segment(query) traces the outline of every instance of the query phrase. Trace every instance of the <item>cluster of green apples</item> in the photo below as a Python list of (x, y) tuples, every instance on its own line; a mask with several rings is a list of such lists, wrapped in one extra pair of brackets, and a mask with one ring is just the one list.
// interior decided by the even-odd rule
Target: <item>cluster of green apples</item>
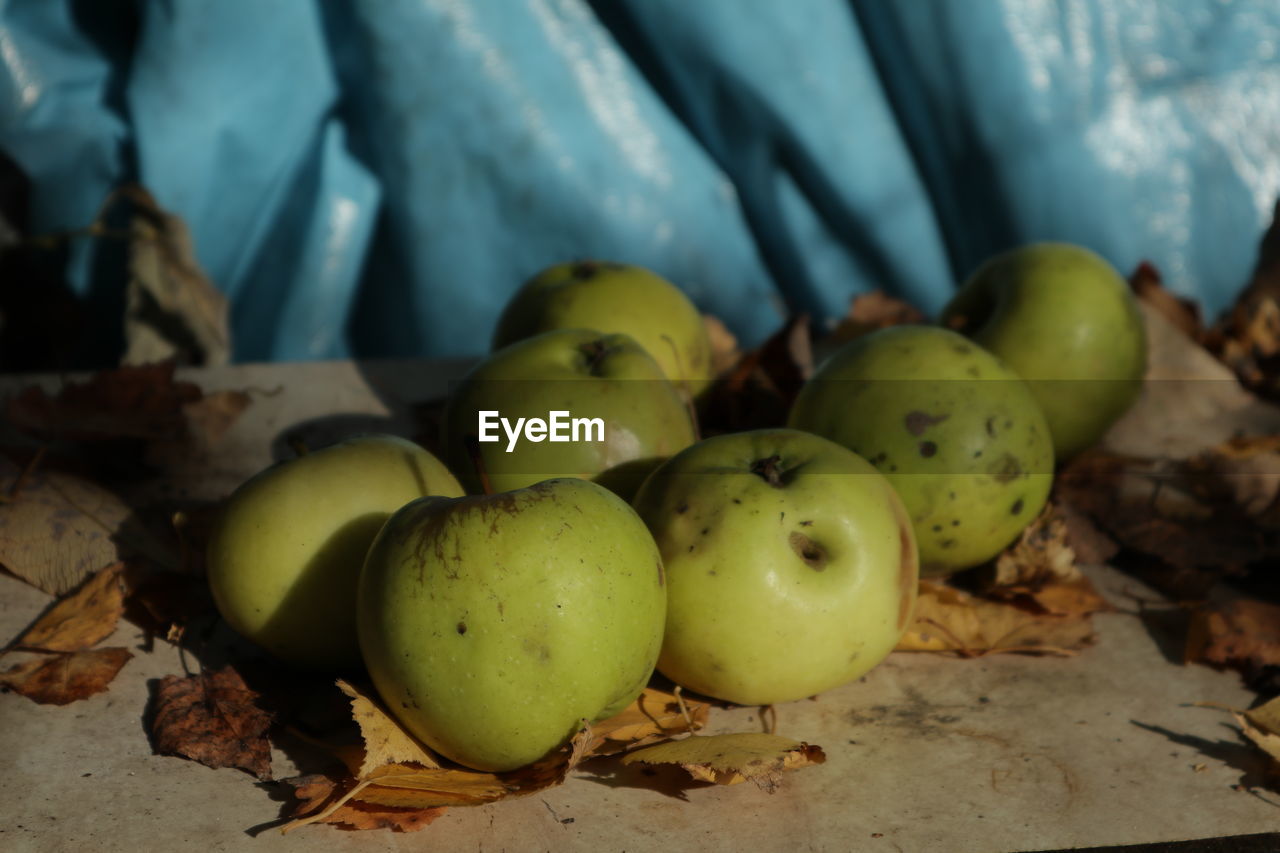
[[(632, 702), (656, 669), (688, 689), (740, 704), (769, 704), (804, 698), (859, 678), (888, 655), (909, 623), (920, 574), (944, 574), (986, 561), (1015, 538), (1047, 500), (1054, 460), (1090, 442), (1130, 401), (1142, 371), (1143, 328), (1122, 281), (1094, 256), (1071, 246), (1035, 246), (990, 262), (964, 286), (945, 315), (971, 337), (940, 327), (898, 327), (859, 338), (832, 356), (800, 393), (787, 427), (697, 439), (691, 404), (712, 379), (710, 347), (699, 312), (675, 286), (645, 269), (596, 261), (554, 266), (524, 284), (501, 317), (492, 352), (450, 394), (445, 419), (446, 464), (415, 443), (388, 435), (355, 438), (271, 467), (246, 482), (228, 500), (208, 546), (208, 573), (216, 604), (231, 627), (287, 662), (322, 670), (365, 667), (388, 708), (421, 740), (459, 764), (500, 772), (529, 764), (565, 742), (584, 723), (608, 717)], [(556, 442), (556, 414), (573, 417), (558, 426), (585, 434)]]

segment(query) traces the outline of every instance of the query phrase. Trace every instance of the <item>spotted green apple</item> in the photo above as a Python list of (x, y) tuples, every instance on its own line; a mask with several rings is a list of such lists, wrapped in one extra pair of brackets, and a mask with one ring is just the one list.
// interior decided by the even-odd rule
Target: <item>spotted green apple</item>
[(917, 555), (911, 523), (899, 498), (884, 476), (854, 452), (821, 437), (793, 430), (763, 430), (709, 437), (675, 456), (650, 475), (634, 504), (652, 531), (667, 569), (669, 601), (665, 636), (657, 668), (673, 681), (704, 694), (740, 704), (769, 704), (805, 698), (856, 679), (889, 655), (909, 622), (917, 591)]
[(874, 332), (849, 342), (824, 362), (801, 390), (790, 414), (789, 425), (825, 436), (864, 456), (890, 480), (909, 511), (919, 548), (922, 576), (939, 576), (983, 563), (1004, 549), (1044, 507), (1052, 481), (1055, 454), (1047, 422), (1027, 384), (991, 354), (959, 334), (934, 326), (898, 326)]
[(393, 514), (371, 548), (361, 577), (358, 602), (360, 643), (371, 679), (389, 708), (411, 733), (448, 758), (478, 770), (504, 771), (530, 764), (567, 741), (584, 723), (612, 715), (634, 700), (650, 677), (660, 647), (666, 607), (663, 565), (651, 536), (630, 506), (605, 488), (581, 479), (556, 479), (511, 492), (454, 499), (424, 498)]

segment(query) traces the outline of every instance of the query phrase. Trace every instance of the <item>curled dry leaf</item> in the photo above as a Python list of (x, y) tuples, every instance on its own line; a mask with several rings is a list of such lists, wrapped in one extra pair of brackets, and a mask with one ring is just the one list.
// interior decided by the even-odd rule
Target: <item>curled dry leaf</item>
[(921, 311), (911, 304), (891, 296), (879, 289), (854, 296), (847, 314), (828, 335), (819, 341), (818, 348), (823, 355), (829, 354), (848, 341), (880, 329), (898, 325), (925, 323), (927, 318)]
[(827, 759), (821, 747), (762, 732), (709, 735), (695, 735), (631, 752), (622, 759), (622, 763), (669, 764), (678, 765), (688, 772), (695, 780), (723, 785), (732, 785), (751, 780), (767, 793), (773, 793), (780, 784), (782, 772), (823, 763)]
[[(348, 801), (331, 812), (323, 822), (347, 830), (388, 829), (398, 832), (417, 831), (429, 825), (447, 810), (442, 807), (425, 809), (386, 807), (360, 801)], [(293, 806), (293, 812), (300, 814), (318, 812), (326, 802), (341, 798), (340, 782), (322, 775), (309, 775), (280, 780), (289, 789), (297, 802)]]
[(1159, 270), (1151, 263), (1143, 261), (1129, 277), (1129, 283), (1137, 298), (1147, 305), (1190, 339), (1199, 342), (1203, 342), (1206, 332), (1198, 303), (1175, 294), (1165, 288)]
[(105, 691), (121, 669), (132, 658), (132, 653), (123, 648), (111, 647), (66, 653), (58, 653), (24, 662), (0, 674), (0, 687), (14, 691), (40, 704), (65, 705)]
[(119, 196), (131, 202), (130, 278), (126, 294), (125, 334), (126, 344), (124, 364), (136, 364), (173, 359), (185, 364), (218, 365), (227, 363), (231, 354), (227, 299), (212, 283), (197, 262), (189, 231), (182, 219), (162, 209), (144, 188), (134, 185), (121, 190)]
[(814, 365), (808, 317), (802, 315), (792, 319), (758, 348), (742, 355), (734, 366), (719, 378), (699, 400), (699, 422), (705, 434), (712, 434), (782, 425), (792, 402), (802, 385), (812, 374)]
[(981, 599), (941, 583), (921, 580), (914, 620), (896, 647), (901, 651), (953, 652), (965, 657), (974, 657), (996, 652), (1012, 652), (1069, 655), (1093, 643), (1096, 638), (1088, 614), (1057, 615), (1025, 609), (1016, 604)]
[(736, 337), (732, 333), (719, 318), (708, 314), (703, 314), (703, 321), (711, 347), (711, 356), (712, 376), (717, 377), (723, 375), (737, 364), (741, 356)]
[(267, 733), (272, 721), (272, 714), (260, 706), (258, 694), (250, 689), (236, 670), (229, 666), (185, 677), (172, 675), (164, 677), (155, 688), (151, 729), (156, 753), (181, 756), (213, 768), (236, 767), (264, 780), (271, 778), (271, 753)]
[(984, 597), (1004, 601), (1012, 601), (1039, 612), (1057, 615), (1081, 615), (1113, 609), (1077, 567), (1075, 552), (1067, 542), (1067, 523), (1052, 503), (1023, 531), (1018, 540), (999, 555), (982, 580)]
[(1234, 715), (1245, 736), (1273, 758), (1277, 763), (1273, 768), (1280, 771), (1280, 696), (1262, 705), (1246, 711), (1235, 711)]
[(123, 592), (121, 578), (124, 563), (115, 563), (99, 571), (73, 593), (55, 603), (11, 645), (28, 650), (59, 652), (72, 652), (88, 649), (112, 634), (124, 609)]
[[(64, 595), (96, 571), (121, 559), (121, 537), (143, 552), (164, 552), (141, 526), (129, 523), (132, 511), (116, 494), (72, 473), (53, 470), (43, 464), (27, 472), (20, 488), (7, 500), (0, 503), (0, 564), (35, 587), (54, 595)], [(15, 483), (24, 470), (7, 457), (0, 455), (0, 483)]]
[(1200, 662), (1241, 670), (1250, 680), (1266, 667), (1280, 665), (1280, 606), (1258, 600), (1241, 598), (1226, 602), (1201, 605), (1192, 613), (1184, 656), (1185, 662)]
[[(299, 793), (287, 816), (295, 818), (282, 828), (286, 832), (311, 823), (329, 823), (351, 828), (364, 828), (359, 822), (375, 812), (381, 820), (404, 822), (412, 819), (416, 809), (435, 816), (442, 807), (478, 805), (530, 794), (561, 784), (572, 769), (590, 757), (609, 754), (690, 731), (674, 695), (647, 688), (634, 703), (618, 715), (590, 726), (585, 725), (568, 744), (533, 765), (506, 773), (492, 773), (459, 767), (441, 758), (406, 732), (369, 691), (341, 680), (337, 686), (351, 699), (352, 714), (359, 727), (362, 746), (335, 750), (351, 775), (343, 779), (329, 779), (327, 789), (318, 779), (289, 780)], [(695, 728), (705, 722), (708, 705), (686, 703)]]

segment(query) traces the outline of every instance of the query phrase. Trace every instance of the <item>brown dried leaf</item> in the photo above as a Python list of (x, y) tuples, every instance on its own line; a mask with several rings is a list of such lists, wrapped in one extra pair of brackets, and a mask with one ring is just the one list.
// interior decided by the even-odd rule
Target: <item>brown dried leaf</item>
[[(1260, 525), (1229, 497), (1220, 472), (1207, 467), (1201, 458), (1187, 461), (1139, 458), (1091, 450), (1075, 458), (1059, 472), (1055, 485), (1056, 497), (1089, 516), (1123, 547), (1158, 558), (1173, 571), (1183, 573), (1204, 571), (1239, 574), (1251, 563), (1280, 556), (1280, 536)], [(1168, 592), (1168, 588), (1154, 577), (1149, 580)]]
[(695, 780), (723, 785), (732, 785), (751, 780), (767, 793), (773, 793), (781, 784), (781, 773), (825, 762), (826, 758), (821, 747), (762, 732), (710, 735), (696, 735), (631, 752), (622, 758), (622, 763), (673, 764), (682, 766)]
[(1239, 435), (1280, 434), (1280, 407), (1266, 403), (1242, 387), (1230, 369), (1145, 303), (1140, 303), (1146, 322), (1148, 349), (1146, 377), (1137, 400), (1125, 415), (1114, 424), (1103, 439), (1104, 448), (1114, 454), (1142, 458), (1186, 459)]
[(913, 305), (889, 295), (880, 290), (876, 290), (854, 296), (847, 314), (829, 334), (818, 343), (822, 353), (829, 353), (851, 340), (877, 330), (893, 326), (926, 323), (926, 316)]
[(1007, 548), (997, 557), (992, 585), (1000, 587), (1038, 587), (1049, 583), (1076, 581), (1082, 577), (1075, 560), (1075, 553), (1066, 541), (1066, 523), (1050, 503), (1023, 531), (1016, 542)]
[(132, 653), (125, 648), (111, 647), (107, 648), (56, 654), (24, 662), (0, 674), (0, 687), (19, 693), (40, 704), (64, 705), (105, 691), (123, 666), (131, 659)]
[(1202, 662), (1242, 670), (1249, 678), (1266, 666), (1280, 666), (1280, 606), (1253, 599), (1236, 599), (1228, 602), (1202, 605), (1192, 612), (1184, 656), (1186, 662)]
[(172, 361), (99, 371), (82, 382), (69, 382), (53, 397), (38, 386), (30, 386), (8, 401), (7, 414), (14, 425), (37, 438), (79, 441), (106, 441), (128, 439), (148, 441), (179, 438), (187, 429), (182, 406), (201, 400), (203, 393), (194, 383), (175, 381)]
[(219, 669), (185, 677), (170, 675), (161, 680), (154, 694), (154, 710), (151, 728), (156, 753), (182, 756), (213, 768), (236, 767), (265, 780), (271, 778), (271, 753), (266, 734), (272, 722), (272, 714), (258, 706), (258, 695), (248, 687), (237, 671), (229, 665)]
[(622, 751), (669, 739), (681, 734), (698, 730), (705, 726), (709, 708), (707, 703), (685, 701), (692, 727), (686, 719), (674, 694), (647, 687), (632, 704), (616, 715), (593, 725), (591, 729), (592, 736), (588, 757), (615, 754)]
[(125, 325), (126, 351), (122, 363), (137, 364), (173, 359), (181, 363), (211, 366), (226, 364), (230, 356), (230, 335), (227, 298), (210, 282), (197, 261), (189, 232), (182, 219), (160, 208), (151, 195), (139, 185), (123, 189), (120, 194), (132, 203), (133, 217)]
[[(39, 467), (30, 473), (17, 495), (8, 501), (0, 502), (0, 562), (14, 574), (45, 592), (60, 596), (76, 587), (94, 572), (119, 560), (122, 553), (113, 537), (121, 531), (133, 511), (112, 492), (76, 475)], [(21, 468), (0, 454), (0, 482), (12, 483), (21, 475)]]
[[(314, 822), (331, 824), (345, 830), (388, 829), (399, 832), (416, 831), (423, 828), (445, 813), (446, 809), (442, 807), (425, 809), (411, 808), (380, 807), (374, 804), (360, 801), (348, 801), (333, 811), (325, 819)], [(293, 814), (304, 816), (322, 809), (325, 803), (338, 797), (339, 783), (322, 775), (309, 775), (282, 780), (282, 784), (292, 789), (292, 794), (299, 802), (292, 810)]]
[(921, 581), (913, 623), (900, 640), (897, 649), (903, 651), (955, 652), (967, 658), (998, 652), (1012, 652), (1069, 655), (1093, 643), (1096, 639), (1089, 616), (1080, 614), (1062, 615), (1031, 611), (1010, 603), (985, 600), (940, 583)]
[(1161, 274), (1153, 264), (1143, 261), (1128, 278), (1130, 285), (1138, 299), (1149, 306), (1190, 339), (1199, 342), (1204, 340), (1206, 332), (1198, 303), (1192, 300), (1177, 296), (1164, 287)]
[(705, 435), (782, 425), (793, 400), (801, 387), (813, 372), (813, 357), (808, 318), (802, 315), (792, 319), (758, 348), (742, 355), (735, 366), (719, 378), (699, 399), (699, 422)]
[(1055, 494), (1054, 502), (1058, 515), (1064, 522), (1066, 542), (1076, 554), (1078, 564), (1089, 565), (1104, 565), (1119, 553), (1119, 545), (1109, 536), (1101, 530), (1091, 518)]
[(711, 356), (712, 376), (717, 378), (731, 369), (738, 363), (741, 356), (736, 337), (732, 333), (719, 318), (709, 314), (703, 314), (703, 321), (711, 347)]
[(112, 634), (124, 609), (121, 575), (124, 567), (123, 563), (116, 563), (101, 570), (72, 594), (56, 602), (12, 644), (26, 649), (59, 652), (70, 652), (88, 649)]

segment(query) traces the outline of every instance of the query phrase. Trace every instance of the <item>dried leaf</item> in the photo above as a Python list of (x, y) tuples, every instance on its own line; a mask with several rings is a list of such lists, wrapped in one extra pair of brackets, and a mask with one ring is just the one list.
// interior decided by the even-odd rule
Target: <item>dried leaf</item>
[(899, 642), (897, 650), (953, 652), (969, 658), (995, 652), (1015, 652), (1069, 655), (1094, 642), (1095, 636), (1088, 615), (1056, 615), (1024, 609), (1016, 604), (981, 599), (941, 583), (922, 580), (913, 623)]
[(188, 623), (202, 617), (211, 616), (216, 612), (205, 577), (173, 572), (142, 571), (130, 566), (125, 575), (126, 592), (125, 605), (128, 618), (145, 630), (163, 636), (172, 643), (180, 639)]
[(182, 219), (162, 209), (144, 188), (132, 185), (120, 193), (131, 201), (133, 211), (130, 262), (130, 279), (126, 293), (124, 364), (139, 364), (172, 359), (184, 364), (211, 366), (226, 364), (231, 356), (227, 298), (211, 283), (196, 259), (190, 233)]
[(782, 425), (792, 402), (800, 388), (813, 372), (813, 356), (808, 318), (802, 315), (792, 319), (758, 348), (742, 355), (736, 364), (704, 393), (699, 400), (699, 422), (705, 434), (711, 434)]
[(72, 652), (88, 649), (112, 634), (124, 609), (121, 575), (124, 564), (116, 563), (101, 570), (72, 594), (56, 602), (12, 644), (26, 649), (59, 652)]
[[(446, 809), (442, 807), (428, 809), (383, 807), (360, 801), (348, 801), (329, 814), (322, 822), (347, 830), (388, 829), (399, 832), (411, 832), (424, 828), (445, 813)], [(309, 775), (282, 780), (282, 784), (292, 789), (293, 796), (300, 802), (293, 809), (293, 814), (304, 815), (320, 810), (325, 803), (338, 796), (338, 783), (328, 777), (317, 775)]]
[(185, 677), (171, 675), (162, 678), (155, 690), (151, 730), (156, 753), (185, 757), (214, 768), (233, 767), (245, 770), (260, 779), (271, 779), (271, 753), (266, 734), (272, 722), (272, 715), (258, 705), (258, 695), (248, 687), (234, 667), (226, 666), (220, 669)]
[(1054, 502), (1058, 516), (1064, 521), (1066, 542), (1075, 553), (1079, 564), (1088, 565), (1104, 565), (1119, 553), (1119, 545), (1109, 536), (1087, 515), (1055, 493)]
[[(1206, 469), (1202, 459), (1176, 460), (1138, 458), (1091, 450), (1074, 459), (1058, 473), (1054, 494), (1091, 518), (1125, 548), (1155, 557), (1174, 570), (1193, 573), (1203, 570), (1219, 574), (1239, 574), (1251, 563), (1280, 556), (1280, 535), (1263, 527), (1228, 496), (1217, 471)], [(1147, 579), (1168, 593), (1172, 591), (1156, 577)]]
[(1186, 459), (1240, 435), (1280, 434), (1280, 408), (1265, 402), (1240, 386), (1231, 370), (1146, 304), (1140, 304), (1146, 321), (1148, 348), (1148, 368), (1139, 397), (1129, 411), (1110, 429), (1102, 441), (1106, 450), (1116, 455), (1155, 459)]
[[(121, 551), (113, 537), (120, 533), (133, 511), (112, 492), (78, 476), (41, 467), (31, 472), (15, 497), (0, 504), (0, 563), (17, 576), (48, 593), (61, 595), (76, 587), (94, 572), (121, 559)], [(0, 482), (13, 483), (21, 474), (21, 468), (0, 454)]]
[(1202, 605), (1192, 613), (1184, 657), (1187, 662), (1203, 662), (1218, 666), (1239, 669), (1249, 678), (1267, 666), (1280, 666), (1280, 606), (1253, 599), (1236, 599), (1228, 602)]
[(634, 702), (618, 714), (592, 726), (589, 757), (612, 754), (672, 738), (681, 734), (698, 730), (705, 726), (709, 708), (709, 704), (684, 700), (692, 727), (681, 712), (679, 703), (674, 694), (647, 687)]
[(123, 666), (131, 659), (132, 653), (125, 648), (111, 647), (107, 648), (56, 654), (24, 662), (0, 674), (0, 686), (21, 694), (40, 704), (65, 705), (105, 691)]
[(847, 342), (879, 329), (900, 325), (920, 324), (926, 322), (926, 316), (913, 305), (889, 295), (879, 289), (854, 296), (847, 314), (828, 335), (819, 342), (819, 348), (823, 354), (829, 354)]
[(352, 715), (359, 727), (364, 746), (359, 765), (352, 772), (361, 780), (367, 779), (373, 771), (385, 764), (415, 764), (430, 768), (439, 768), (440, 764), (435, 755), (403, 729), (397, 721), (374, 699), (346, 681), (338, 680), (337, 685), (344, 694), (351, 698)]
[(1074, 550), (1066, 543), (1066, 522), (1058, 516), (1055, 506), (1049, 504), (1023, 531), (1018, 540), (999, 555), (995, 563), (992, 585), (1003, 587), (1017, 586), (1036, 587), (1055, 582), (1067, 582), (1079, 580), (1082, 576), (1076, 564)]
[(732, 333), (719, 318), (709, 314), (703, 314), (703, 321), (711, 347), (711, 358), (712, 376), (720, 376), (737, 364), (741, 356), (736, 337)]
[(1131, 275), (1129, 282), (1137, 298), (1149, 306), (1190, 339), (1199, 342), (1204, 340), (1206, 332), (1198, 303), (1192, 300), (1177, 296), (1164, 287), (1161, 274), (1153, 264), (1143, 261)]
[(199, 446), (211, 448), (217, 445), (225, 434), (230, 429), (252, 402), (252, 397), (245, 391), (225, 390), (209, 394), (198, 400), (184, 404), (182, 410), (187, 426), (187, 433)]
[(172, 361), (99, 371), (83, 382), (69, 382), (53, 397), (37, 385), (25, 389), (7, 403), (7, 414), (14, 425), (37, 438), (79, 441), (106, 441), (126, 439), (149, 441), (180, 438), (187, 428), (182, 408), (203, 398), (202, 390), (194, 383), (175, 381)]
[(781, 773), (825, 762), (825, 754), (820, 747), (772, 734), (754, 732), (706, 736), (693, 735), (683, 739), (644, 748), (628, 754), (622, 759), (622, 763), (673, 764), (681, 766), (696, 780), (723, 785), (731, 785), (750, 780), (767, 792), (773, 793), (781, 782)]

